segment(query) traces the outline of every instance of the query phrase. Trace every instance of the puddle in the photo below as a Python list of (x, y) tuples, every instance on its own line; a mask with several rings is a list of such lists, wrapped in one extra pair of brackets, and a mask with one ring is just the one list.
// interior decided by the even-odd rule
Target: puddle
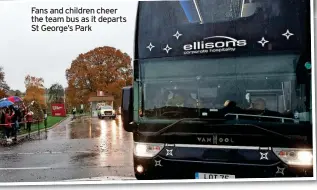
[(98, 156), (100, 154), (96, 153), (79, 153), (81, 154), (72, 157), (73, 160), (78, 160), (88, 158), (93, 158)]
[(104, 138), (108, 137), (119, 140), (127, 137), (129, 134), (123, 130), (120, 115), (115, 120), (107, 119), (102, 119), (86, 117), (78, 118), (74, 120), (69, 120), (62, 123), (58, 126), (48, 132), (48, 140), (55, 139), (61, 139), (59, 138), (68, 139), (85, 139)]

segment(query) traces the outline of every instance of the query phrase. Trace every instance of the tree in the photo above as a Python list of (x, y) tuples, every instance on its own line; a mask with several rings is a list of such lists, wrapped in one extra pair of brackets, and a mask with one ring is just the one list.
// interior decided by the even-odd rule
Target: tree
[(3, 67), (0, 67), (0, 98), (2, 98), (6, 97), (8, 92), (10, 89), (10, 87), (8, 85), (5, 80), (5, 74), (3, 70)]
[(26, 91), (24, 99), (27, 103), (31, 103), (29, 102), (34, 101), (38, 103), (41, 107), (42, 108), (46, 107), (45, 102), (45, 94), (44, 81), (42, 78), (38, 78), (33, 76), (27, 75), (25, 78), (25, 83)]
[(1, 89), (0, 90), (0, 99), (5, 98), (7, 95), (5, 91)]
[(7, 92), (7, 96), (15, 96), (22, 97), (23, 95), (23, 93), (19, 90), (11, 90), (13, 89), (10, 90)]
[(68, 87), (66, 92), (67, 102), (68, 106), (77, 106), (82, 103), (88, 105), (88, 100), (89, 96), (92, 92), (103, 91), (108, 93), (114, 95), (115, 99), (114, 106), (116, 107), (120, 106), (121, 92), (122, 87), (128, 85), (132, 84), (132, 74), (131, 59), (128, 54), (122, 52), (112, 47), (105, 46), (96, 48), (86, 53), (80, 55), (71, 63), (71, 67), (66, 70), (66, 78), (68, 82)]
[(51, 102), (60, 103), (63, 103), (64, 99), (64, 89), (62, 85), (58, 83), (53, 84), (48, 90), (49, 98), (50, 103)]
[(24, 81), (26, 89), (29, 87), (34, 86), (38, 87), (39, 88), (43, 88), (44, 90), (44, 79), (40, 77), (39, 78), (34, 76), (27, 75), (25, 78), (25, 83)]
[(19, 90), (15, 90), (15, 92), (14, 96), (16, 96), (20, 97), (24, 94)]
[(34, 103), (33, 104), (29, 106), (29, 109), (34, 113), (33, 118), (35, 120), (39, 120), (41, 121), (44, 117), (44, 111), (43, 113), (42, 106), (38, 103), (40, 102), (34, 101)]

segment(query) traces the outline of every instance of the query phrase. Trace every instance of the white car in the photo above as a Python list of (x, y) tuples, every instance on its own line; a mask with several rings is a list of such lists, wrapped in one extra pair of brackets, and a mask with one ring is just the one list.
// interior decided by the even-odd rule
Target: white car
[(100, 108), (99, 106), (98, 113), (98, 117), (99, 119), (103, 119), (103, 118), (107, 117), (111, 119), (115, 119), (116, 117), (116, 113), (114, 109), (112, 108), (114, 107), (108, 106), (101, 106)]

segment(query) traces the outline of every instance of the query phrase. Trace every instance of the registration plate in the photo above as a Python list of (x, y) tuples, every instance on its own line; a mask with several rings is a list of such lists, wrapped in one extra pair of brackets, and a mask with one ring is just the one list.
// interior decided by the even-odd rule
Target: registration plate
[(195, 179), (234, 179), (235, 177), (235, 175), (222, 174), (206, 173), (196, 173), (195, 175)]

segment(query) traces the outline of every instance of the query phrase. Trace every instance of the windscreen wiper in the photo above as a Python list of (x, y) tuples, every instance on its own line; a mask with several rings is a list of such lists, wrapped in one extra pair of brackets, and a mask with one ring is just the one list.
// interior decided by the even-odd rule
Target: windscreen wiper
[[(154, 136), (156, 136), (160, 135), (164, 133), (169, 129), (173, 127), (177, 124), (184, 121), (224, 121), (227, 119), (212, 119), (194, 118), (183, 118), (179, 120), (178, 120), (171, 124), (163, 128), (155, 133)], [(271, 134), (276, 135), (289, 140), (293, 139), (292, 137), (279, 133), (273, 130), (266, 129), (262, 127), (252, 124), (231, 124), (234, 126), (248, 126), (257, 128), (263, 131), (267, 132)], [(216, 124), (212, 126), (216, 126), (219, 127), (224, 126), (228, 126), (228, 124)]]
[(249, 117), (250, 118), (256, 118), (269, 119), (273, 119), (280, 120), (281, 123), (285, 123), (287, 121), (295, 122), (296, 121), (292, 118), (276, 116), (264, 115), (249, 114), (243, 113), (244, 114), (232, 113), (228, 113), (224, 115), (226, 116), (224, 117), (230, 116), (234, 116), (236, 120), (239, 120), (241, 118), (245, 118)]
[(266, 129), (262, 127), (252, 124), (233, 124), (236, 126), (242, 125), (245, 126), (249, 126), (254, 127), (267, 132), (281, 137), (291, 140), (292, 139), (291, 137), (277, 132), (273, 130)]
[(180, 119), (169, 125), (163, 128), (155, 133), (154, 136), (157, 136), (162, 134), (168, 130), (169, 129), (173, 127), (177, 124), (184, 121), (225, 121), (225, 119), (212, 119), (196, 118), (183, 118), (181, 119)]

